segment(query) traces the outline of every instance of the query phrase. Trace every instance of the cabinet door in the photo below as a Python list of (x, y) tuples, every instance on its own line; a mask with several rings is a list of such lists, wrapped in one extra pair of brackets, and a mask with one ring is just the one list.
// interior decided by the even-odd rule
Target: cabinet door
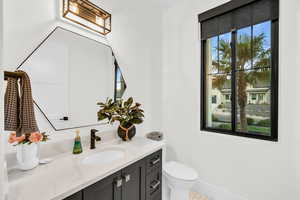
[(122, 186), (122, 181), (121, 172), (118, 172), (88, 187), (83, 190), (83, 200), (121, 200)]
[(123, 185), (122, 188), (122, 200), (145, 200), (146, 193), (145, 192), (145, 187), (146, 179), (145, 181), (146, 173), (145, 161), (143, 160), (137, 162), (122, 170)]
[(64, 199), (65, 200), (82, 200), (82, 191), (78, 192)]

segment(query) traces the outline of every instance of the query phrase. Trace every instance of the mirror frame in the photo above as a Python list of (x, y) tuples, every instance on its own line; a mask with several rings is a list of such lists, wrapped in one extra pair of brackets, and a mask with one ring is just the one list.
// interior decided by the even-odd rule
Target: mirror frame
[[(93, 41), (106, 46), (110, 48), (112, 52), (112, 56), (113, 56), (115, 60), (113, 66), (114, 74), (115, 74), (114, 78), (114, 82), (111, 84), (114, 84), (114, 93), (113, 98), (115, 102), (116, 100), (116, 93), (117, 83), (116, 76), (118, 67), (119, 69), (120, 70), (126, 86), (125, 91), (127, 87), (127, 84), (122, 73), (122, 71), (118, 64), (117, 60), (113, 51), (112, 47), (104, 43), (91, 38), (80, 34), (76, 32), (70, 30), (60, 26), (56, 26), (39, 44), (24, 60), (20, 63), (16, 69), (16, 70), (20, 69), (23, 65), (39, 48), (43, 46), (43, 45), (53, 34), (56, 30), (61, 29), (65, 31), (67, 31), (77, 35)], [(56, 131), (60, 131), (74, 129), (90, 127), (94, 126), (107, 125), (107, 123), (99, 123), (86, 125), (73, 127), (67, 128), (62, 128), (60, 129), (55, 127), (54, 125), (47, 116), (46, 114), (36, 102), (33, 97), (34, 106), (35, 105), (49, 123), (52, 128)], [(117, 66), (116, 64), (117, 62)]]

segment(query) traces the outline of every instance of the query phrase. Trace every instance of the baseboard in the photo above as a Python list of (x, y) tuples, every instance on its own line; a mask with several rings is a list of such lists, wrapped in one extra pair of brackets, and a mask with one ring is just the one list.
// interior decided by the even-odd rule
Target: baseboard
[(207, 183), (201, 180), (198, 180), (193, 190), (203, 195), (208, 197), (209, 200), (247, 200), (247, 199), (240, 196), (232, 193), (223, 188)]

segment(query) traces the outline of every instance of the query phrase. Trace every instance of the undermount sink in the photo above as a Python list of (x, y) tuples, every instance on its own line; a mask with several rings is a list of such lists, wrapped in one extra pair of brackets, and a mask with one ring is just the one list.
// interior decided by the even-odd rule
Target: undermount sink
[(93, 154), (87, 157), (82, 160), (82, 163), (86, 165), (104, 165), (109, 164), (115, 161), (120, 160), (125, 157), (125, 153), (124, 150), (120, 149), (107, 149)]

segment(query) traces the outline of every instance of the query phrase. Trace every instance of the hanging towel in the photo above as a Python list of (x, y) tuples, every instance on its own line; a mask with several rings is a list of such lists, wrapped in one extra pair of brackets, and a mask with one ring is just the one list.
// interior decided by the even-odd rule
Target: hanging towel
[(7, 86), (5, 94), (4, 108), (5, 118), (4, 129), (8, 131), (16, 131), (20, 123), (19, 116), (19, 106), (20, 102), (19, 91), (18, 80), (15, 78), (8, 78), (7, 81)]
[(20, 96), (19, 94), (18, 83), (17, 79), (9, 78), (7, 87), (5, 95), (5, 130), (12, 131), (16, 131), (16, 136), (21, 136), (22, 134), (26, 134), (39, 131), (36, 121), (34, 110), (33, 100), (32, 96), (31, 85), (29, 77), (24, 71), (19, 70), (15, 72), (21, 72), (22, 76), (20, 79)]

